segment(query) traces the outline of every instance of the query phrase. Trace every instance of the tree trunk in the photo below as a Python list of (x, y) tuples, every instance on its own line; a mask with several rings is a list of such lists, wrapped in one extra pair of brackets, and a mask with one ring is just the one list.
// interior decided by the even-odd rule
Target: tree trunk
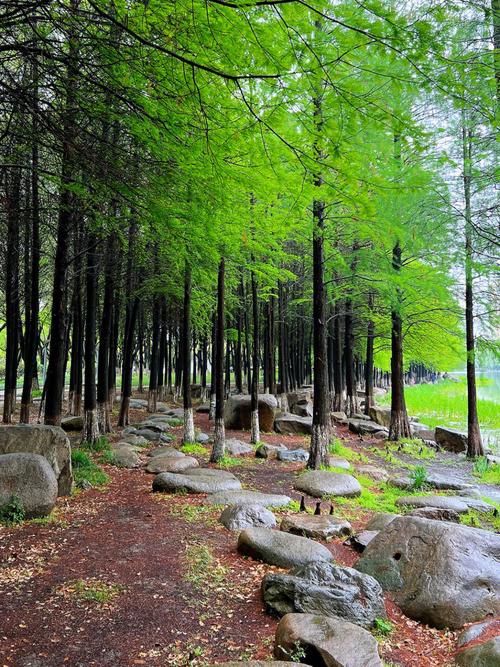
[(223, 374), (224, 352), (225, 320), (225, 261), (223, 256), (219, 264), (218, 277), (217, 300), (217, 316), (216, 335), (217, 343), (216, 348), (215, 371), (215, 388), (216, 398), (214, 443), (210, 460), (211, 462), (216, 463), (224, 459), (225, 449), (224, 404), (224, 381)]
[(110, 324), (110, 315), (113, 311), (114, 285), (115, 274), (114, 267), (116, 252), (115, 236), (111, 234), (107, 241), (106, 249), (104, 291), (102, 310), (99, 332), (98, 367), (97, 400), (97, 406), (99, 429), (101, 433), (110, 433), (112, 429), (111, 427), (109, 399), (109, 377), (110, 343), (112, 330)]
[(374, 358), (374, 323), (371, 318), (371, 314), (373, 307), (373, 294), (370, 293), (368, 297), (368, 305), (370, 312), (367, 328), (366, 357), (365, 370), (365, 406), (364, 411), (366, 415), (369, 415), (370, 409), (374, 404), (373, 396)]
[(84, 375), (85, 379), (84, 398), (84, 418), (83, 441), (91, 444), (97, 441), (100, 435), (98, 416), (97, 412), (95, 359), (96, 355), (96, 322), (97, 300), (97, 270), (98, 254), (96, 250), (97, 240), (93, 234), (89, 234), (88, 239), (86, 276), (86, 306), (85, 329), (85, 370)]
[(191, 395), (191, 268), (187, 259), (186, 261), (184, 279), (184, 296), (183, 319), (183, 395), (184, 417), (184, 424), (183, 443), (194, 443), (195, 439), (194, 420)]
[(253, 340), (252, 363), (252, 380), (251, 403), (251, 433), (250, 440), (253, 445), (260, 441), (260, 430), (258, 406), (259, 372), (259, 318), (257, 294), (257, 284), (254, 272), (252, 270), (251, 275), (252, 303), (253, 307)]

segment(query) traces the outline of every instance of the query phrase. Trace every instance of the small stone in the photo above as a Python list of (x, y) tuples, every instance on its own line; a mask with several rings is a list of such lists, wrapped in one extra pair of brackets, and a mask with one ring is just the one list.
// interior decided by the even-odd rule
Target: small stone
[(377, 481), (387, 481), (389, 478), (389, 473), (385, 470), (381, 468), (372, 465), (366, 464), (368, 465), (362, 465), (357, 467), (356, 472), (361, 475), (369, 477)]
[(201, 432), (196, 437), (196, 442), (202, 444), (203, 444), (207, 443), (210, 439), (209, 435), (205, 433)]
[(276, 446), (264, 443), (261, 443), (257, 448), (255, 454), (256, 458), (271, 459), (276, 459), (279, 451), (286, 450), (286, 446), (280, 445)]
[(345, 543), (354, 548), (357, 552), (362, 553), (366, 548), (371, 541), (377, 536), (380, 531), (376, 530), (365, 530), (349, 538)]
[(305, 450), (301, 449), (297, 449), (293, 450), (284, 449), (277, 452), (277, 460), (284, 462), (306, 462), (309, 457), (309, 453)]
[(254, 451), (253, 447), (246, 443), (242, 441), (233, 438), (225, 440), (225, 447), (226, 453), (232, 456), (238, 456), (253, 453)]
[(332, 467), (344, 469), (349, 471), (351, 467), (349, 462), (347, 460), (337, 457), (329, 457), (329, 465)]
[(329, 540), (335, 537), (348, 536), (351, 532), (351, 526), (349, 522), (343, 519), (337, 518), (331, 515), (323, 515), (317, 516), (303, 513), (293, 515), (284, 517), (280, 526), (280, 530), (297, 535), (314, 539), (320, 539)]
[(233, 531), (245, 529), (249, 527), (262, 527), (271, 528), (276, 525), (276, 519), (273, 513), (260, 504), (243, 504), (241, 505), (233, 505), (226, 507), (220, 516), (219, 521), (228, 529)]

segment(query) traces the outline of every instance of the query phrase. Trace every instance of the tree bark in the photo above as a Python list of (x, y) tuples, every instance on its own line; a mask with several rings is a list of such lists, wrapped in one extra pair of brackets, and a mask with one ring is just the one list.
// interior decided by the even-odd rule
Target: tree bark
[(251, 431), (250, 440), (253, 445), (260, 441), (260, 430), (258, 404), (259, 374), (259, 314), (257, 294), (257, 283), (254, 271), (252, 269), (251, 274), (252, 304), (253, 308), (253, 337), (252, 360), (252, 379), (251, 402)]
[(217, 316), (216, 335), (217, 343), (216, 348), (215, 371), (215, 390), (216, 398), (214, 443), (210, 459), (214, 463), (220, 462), (224, 457), (225, 451), (224, 403), (224, 379), (223, 375), (224, 353), (225, 319), (225, 262), (224, 257), (221, 257), (218, 273), (217, 304)]
[(183, 443), (191, 443), (195, 442), (194, 420), (191, 395), (191, 266), (186, 258), (184, 277), (184, 296), (183, 319), (183, 344), (182, 353), (183, 359), (183, 395), (184, 417), (184, 424)]
[(98, 260), (97, 245), (97, 238), (92, 234), (88, 234), (88, 240), (86, 278), (86, 306), (85, 329), (85, 369), (84, 376), (85, 380), (84, 397), (84, 418), (83, 441), (91, 444), (96, 442), (100, 436), (96, 394), (96, 370), (95, 366), (96, 348), (96, 322), (97, 300), (97, 264)]

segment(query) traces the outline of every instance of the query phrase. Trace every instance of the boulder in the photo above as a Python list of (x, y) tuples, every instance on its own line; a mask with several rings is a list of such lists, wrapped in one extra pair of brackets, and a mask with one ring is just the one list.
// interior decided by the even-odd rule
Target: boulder
[[(463, 482), (452, 477), (436, 474), (438, 473), (427, 473), (425, 481), (425, 485), (439, 490), (460, 490), (469, 488), (471, 485)], [(399, 474), (389, 478), (388, 482), (393, 486), (402, 489), (409, 489), (413, 488), (414, 481), (408, 474)]]
[(343, 519), (335, 517), (331, 515), (313, 515), (302, 512), (300, 513), (284, 517), (281, 522), (280, 529), (286, 532), (314, 539), (321, 539), (328, 540), (337, 537), (346, 536), (351, 533), (351, 526), (349, 522)]
[(337, 457), (330, 456), (329, 459), (329, 466), (337, 468), (341, 468), (345, 470), (350, 470), (351, 467), (349, 462), (347, 460)]
[(139, 428), (135, 431), (135, 435), (140, 436), (144, 438), (150, 442), (158, 441), (160, 438), (160, 432), (156, 431), (149, 428)]
[(184, 453), (170, 446), (162, 446), (154, 449), (149, 452), (148, 455), (150, 457), (165, 456), (169, 456), (173, 458), (181, 458), (186, 457)]
[(135, 409), (140, 409), (147, 408), (148, 404), (148, 401), (144, 399), (137, 399), (131, 398), (129, 403), (129, 407)]
[(286, 395), (289, 412), (295, 414), (299, 414), (295, 410), (296, 406), (300, 404), (304, 405), (305, 404), (312, 402), (313, 393), (311, 388), (303, 388), (296, 391), (287, 393)]
[(136, 452), (132, 446), (122, 443), (118, 443), (114, 446), (112, 446), (112, 452), (113, 456), (112, 461), (112, 465), (123, 468), (133, 469), (138, 467), (140, 462)]
[(449, 509), (430, 507), (423, 507), (411, 510), (408, 514), (410, 516), (416, 516), (428, 519), (442, 521), (449, 521), (455, 523), (460, 523), (460, 516), (456, 511)]
[(292, 435), (297, 434), (311, 434), (312, 428), (312, 417), (300, 417), (300, 416), (288, 413), (283, 413), (276, 417), (274, 424), (274, 430), (279, 433)]
[(265, 493), (244, 489), (246, 490), (235, 490), (223, 491), (209, 495), (206, 500), (209, 503), (217, 505), (225, 505), (258, 504), (262, 506), (272, 507), (283, 507), (289, 504), (291, 500), (288, 496), (279, 494)]
[(237, 505), (231, 505), (225, 508), (220, 516), (219, 521), (228, 529), (234, 531), (238, 530), (240, 531), (250, 527), (260, 527), (271, 528), (276, 525), (276, 519), (273, 513), (260, 504), (241, 504)]
[(195, 458), (187, 456), (179, 457), (173, 457), (167, 454), (162, 456), (155, 456), (151, 458), (145, 468), (145, 472), (155, 474), (167, 472), (173, 473), (182, 472), (199, 466), (198, 462)]
[(170, 428), (170, 425), (166, 422), (155, 420), (149, 420), (139, 424), (139, 429), (147, 429), (155, 432), (158, 434), (167, 432)]
[(379, 583), (373, 577), (361, 573), (354, 569), (325, 562), (315, 562), (292, 570), (288, 573), (270, 573), (264, 576), (262, 583), (262, 596), (267, 608), (280, 615), (294, 612), (316, 614), (343, 619), (360, 626), (368, 628), (373, 626), (376, 618), (386, 618), (383, 593)]
[(345, 412), (341, 411), (334, 411), (330, 413), (332, 420), (336, 422), (342, 422), (347, 420), (347, 416)]
[(61, 423), (61, 428), (65, 431), (79, 431), (83, 430), (84, 423), (83, 416), (79, 415), (73, 415), (62, 418)]
[(361, 475), (369, 477), (374, 480), (379, 481), (387, 481), (389, 478), (389, 473), (385, 470), (379, 467), (369, 464), (357, 466), (356, 472)]
[(242, 554), (275, 566), (287, 568), (306, 564), (312, 561), (332, 561), (333, 557), (329, 550), (325, 547), (312, 540), (287, 533), (266, 528), (248, 528), (241, 532), (238, 539), (238, 551)]
[(232, 438), (230, 439), (226, 439), (225, 444), (225, 450), (228, 455), (235, 456), (244, 455), (250, 453), (254, 454), (254, 450), (252, 446), (248, 444), (237, 439)]
[(274, 654), (277, 659), (285, 658), (301, 647), (305, 653), (304, 660), (317, 667), (383, 667), (379, 655), (377, 642), (371, 633), (357, 625), (341, 619), (312, 614), (291, 613), (286, 615), (281, 619), (276, 632), (274, 648)]
[(135, 446), (142, 447), (146, 446), (150, 443), (146, 439), (141, 436), (137, 436), (133, 434), (125, 434), (122, 438), (122, 442), (126, 442), (130, 444)]
[(257, 448), (255, 454), (256, 458), (272, 459), (276, 459), (277, 455), (280, 450), (284, 450), (287, 448), (283, 445), (276, 446), (264, 443), (261, 443)]
[(469, 511), (468, 505), (461, 499), (451, 496), (428, 495), (426, 496), (406, 496), (398, 498), (395, 503), (397, 506), (418, 508), (419, 507), (431, 507), (443, 509), (449, 509), (463, 515)]
[(386, 430), (383, 430), (373, 433), (373, 438), (379, 440), (386, 440), (388, 437), (388, 431)]
[(364, 551), (368, 545), (378, 534), (380, 530), (364, 530), (349, 538), (345, 543), (353, 548), (360, 553)]
[(14, 496), (19, 499), (24, 509), (26, 518), (33, 518), (46, 516), (50, 513), (55, 505), (58, 493), (58, 484), (53, 469), (45, 457), (39, 454), (18, 452), (0, 455), (0, 506), (8, 505)]
[(299, 475), (295, 483), (294, 488), (314, 497), (321, 497), (326, 495), (351, 497), (360, 495), (361, 491), (361, 487), (358, 481), (352, 476), (348, 474), (317, 470), (312, 470)]
[(413, 437), (417, 437), (424, 440), (435, 440), (435, 430), (429, 426), (422, 424), (418, 422), (410, 422), (410, 429)]
[(458, 501), (466, 504), (468, 508), (481, 513), (488, 513), (496, 510), (495, 506), (488, 503), (480, 499), (469, 496), (455, 495), (454, 499)]
[(210, 410), (210, 404), (208, 403), (204, 403), (196, 408), (196, 412), (200, 414), (209, 414)]
[[(225, 403), (224, 413), (225, 427), (229, 429), (240, 430), (249, 430), (251, 426), (251, 396), (241, 394), (230, 396)], [(260, 394), (258, 402), (259, 420), (260, 431), (267, 432), (272, 431), (275, 416), (277, 408), (277, 402), (275, 397), (270, 394)]]
[(196, 442), (202, 444), (208, 443), (210, 439), (210, 437), (208, 434), (201, 432), (196, 436)]
[(376, 433), (383, 433), (387, 436), (389, 432), (387, 429), (382, 429), (380, 425), (375, 422), (363, 419), (349, 419), (348, 422), (349, 429), (350, 431), (360, 435), (372, 435)]
[(309, 454), (306, 450), (302, 449), (296, 449), (292, 450), (284, 449), (277, 452), (277, 460), (285, 462), (305, 462), (309, 459)]
[(461, 648), (472, 642), (480, 640), (484, 641), (493, 635), (500, 636), (500, 617), (495, 619), (492, 618), (469, 626), (459, 635), (457, 642), (457, 646)]
[(374, 515), (368, 522), (365, 527), (365, 530), (372, 531), (379, 531), (383, 529), (387, 526), (396, 518), (401, 516), (397, 514), (387, 513), (382, 512)]
[(216, 469), (198, 468), (194, 468), (178, 474), (166, 472), (156, 475), (153, 481), (153, 491), (158, 492), (164, 492), (215, 493), (221, 491), (241, 488), (241, 482), (231, 473)]
[(20, 452), (38, 454), (46, 458), (53, 470), (57, 480), (59, 496), (70, 495), (73, 481), (71, 461), (71, 451), (69, 439), (61, 428), (53, 426), (43, 425), (20, 424), (13, 426), (0, 426), (0, 454), (7, 454)]
[(435, 428), (435, 439), (438, 445), (443, 449), (456, 453), (461, 453), (467, 451), (467, 435), (457, 430), (439, 426)]
[(470, 647), (458, 652), (456, 658), (456, 665), (460, 667), (498, 667), (500, 664), (500, 635), (489, 640)]
[(371, 420), (376, 423), (387, 428), (391, 427), (390, 426), (391, 418), (391, 408), (383, 406), (372, 406), (369, 410), (369, 415)]
[(397, 517), (372, 540), (356, 564), (356, 569), (374, 576), (385, 590), (391, 591), (396, 602), (407, 616), (439, 628), (460, 628), (466, 623), (479, 620), (490, 614), (497, 614), (500, 607), (500, 536), (490, 532), (446, 522), (431, 520), (413, 516)]
[(169, 443), (174, 441), (174, 439), (172, 435), (167, 433), (161, 433), (159, 438), (160, 442)]

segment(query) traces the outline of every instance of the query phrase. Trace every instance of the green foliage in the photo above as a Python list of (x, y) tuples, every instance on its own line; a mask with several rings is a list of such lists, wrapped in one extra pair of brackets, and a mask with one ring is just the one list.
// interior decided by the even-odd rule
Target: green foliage
[(227, 568), (217, 561), (208, 546), (197, 544), (187, 545), (185, 556), (185, 562), (186, 566), (183, 575), (185, 579), (193, 584), (198, 588), (205, 591), (221, 588), (225, 582), (227, 575)]
[(493, 463), (489, 463), (486, 457), (479, 457), (474, 464), (473, 474), (477, 477), (484, 483), (489, 484), (500, 485), (500, 464)]
[(293, 644), (293, 648), (289, 650), (280, 645), (279, 648), (287, 657), (291, 662), (299, 663), (306, 658), (306, 652), (303, 646), (301, 645), (300, 640), (296, 640)]
[(329, 448), (329, 453), (334, 456), (345, 459), (350, 462), (359, 463), (370, 463), (369, 459), (364, 454), (357, 452), (353, 449), (342, 444), (339, 438), (333, 438), (330, 443)]
[(105, 436), (100, 436), (99, 438), (92, 442), (83, 441), (81, 444), (81, 448), (96, 453), (101, 453), (110, 451), (111, 447), (107, 437)]
[(198, 443), (187, 443), (182, 445), (180, 449), (183, 453), (191, 455), (198, 455), (202, 456), (207, 454), (207, 448), (202, 445)]
[(25, 511), (20, 498), (16, 495), (12, 495), (9, 502), (0, 507), (0, 523), (9, 526), (22, 523), (25, 519)]
[(380, 618), (376, 618), (374, 622), (374, 634), (385, 637), (391, 634), (394, 630), (394, 625), (389, 620)]
[(422, 459), (434, 459), (436, 456), (436, 450), (424, 444), (422, 440), (402, 438), (397, 444), (388, 443), (388, 445), (391, 449), (395, 450), (399, 449), (399, 445), (403, 445), (403, 453), (407, 454), (413, 458)]
[(417, 466), (412, 470), (410, 472), (410, 478), (412, 481), (412, 489), (417, 491), (425, 488), (428, 475), (427, 470), (424, 466)]
[(81, 449), (74, 449), (71, 454), (74, 479), (77, 487), (82, 488), (87, 484), (98, 487), (106, 485), (109, 481), (109, 476), (95, 463), (92, 460), (87, 452)]

